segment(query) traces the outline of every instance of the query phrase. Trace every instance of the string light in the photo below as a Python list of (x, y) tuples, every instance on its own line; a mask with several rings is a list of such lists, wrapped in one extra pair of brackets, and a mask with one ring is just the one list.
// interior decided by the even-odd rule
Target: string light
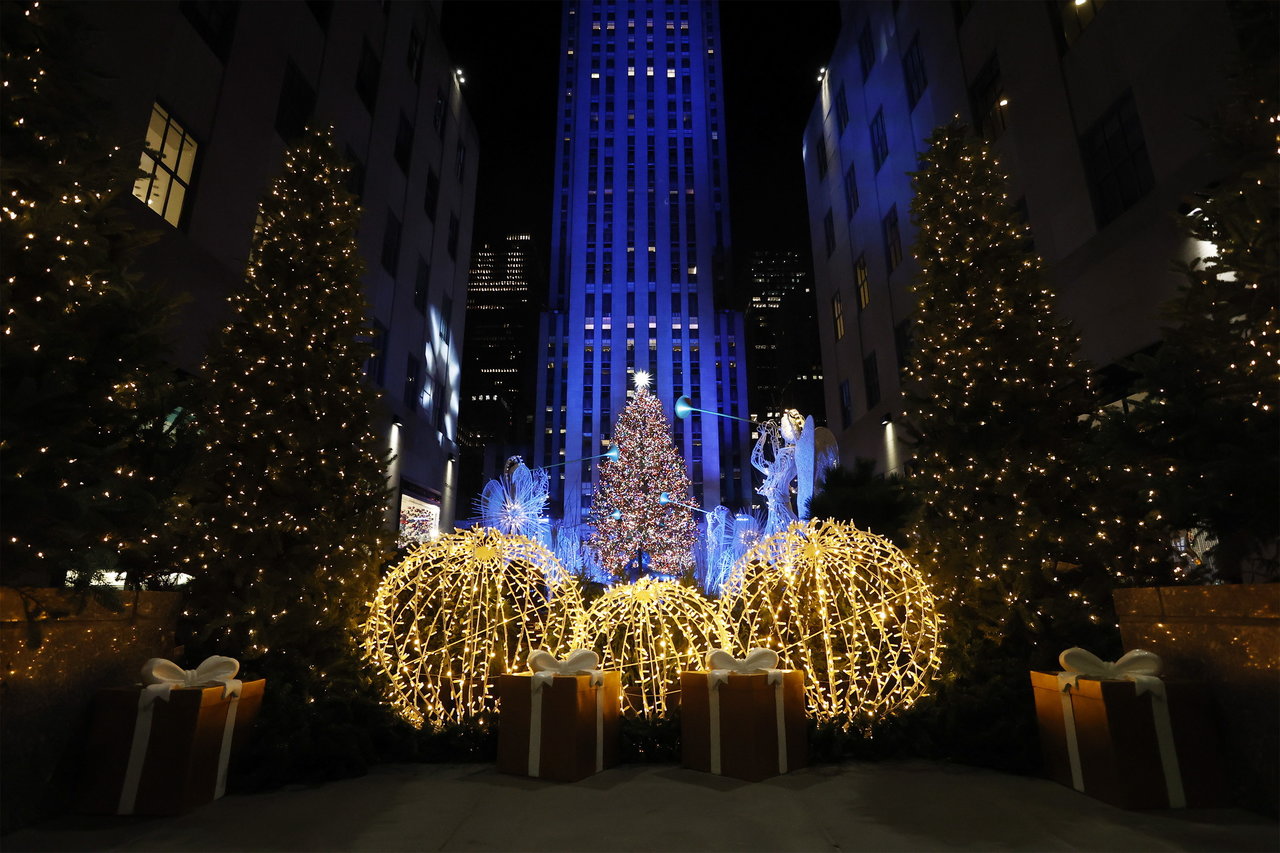
[(647, 715), (665, 713), (677, 704), (681, 672), (702, 669), (706, 654), (710, 649), (727, 647), (728, 636), (716, 607), (695, 588), (674, 581), (644, 578), (633, 584), (615, 586), (593, 602), (582, 621), (575, 645), (595, 650), (600, 656), (603, 667), (621, 671), (624, 705), (631, 711)]
[(574, 582), (554, 584), (547, 579), (563, 576), (553, 555), (537, 542), (483, 527), (442, 536), (417, 548), (387, 573), (374, 596), (364, 631), (366, 656), (391, 683), (390, 704), (403, 718), (418, 727), (466, 720), (495, 710), (497, 675), (525, 670), (529, 652), (540, 647), (560, 652), (569, 648), (575, 627), (582, 621), (582, 601)]
[(941, 625), (932, 588), (901, 551), (888, 540), (839, 521), (794, 522), (787, 529), (757, 543), (738, 564), (719, 604), (736, 648), (766, 647), (778, 651), (780, 666), (805, 672), (807, 710), (816, 719), (865, 724), (910, 706), (925, 694), (938, 669)]

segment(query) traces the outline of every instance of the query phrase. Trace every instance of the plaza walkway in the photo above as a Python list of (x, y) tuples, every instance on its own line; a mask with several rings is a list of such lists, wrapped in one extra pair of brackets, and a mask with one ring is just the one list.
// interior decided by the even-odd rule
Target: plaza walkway
[(5, 836), (0, 843), (6, 853), (41, 850), (222, 851), (1034, 851), (1280, 851), (1280, 830), (1274, 821), (1236, 809), (1140, 812), (1118, 810), (1048, 781), (968, 768), (913, 761), (811, 768), (753, 785), (664, 765), (625, 766), (569, 786), (501, 775), (488, 765), (393, 765), (378, 767), (368, 777), (250, 796), (231, 796), (177, 818), (109, 818), (73, 816)]

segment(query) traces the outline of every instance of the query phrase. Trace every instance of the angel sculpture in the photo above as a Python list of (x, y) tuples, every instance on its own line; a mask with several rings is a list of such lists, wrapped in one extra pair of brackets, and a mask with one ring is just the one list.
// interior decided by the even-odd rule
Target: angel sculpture
[[(784, 413), (780, 423), (769, 422), (764, 425), (751, 457), (752, 465), (764, 475), (764, 481), (756, 491), (765, 498), (767, 517), (762, 536), (769, 536), (784, 530), (795, 520), (808, 517), (808, 505), (815, 488), (829, 469), (838, 465), (838, 452), (833, 434), (824, 427), (815, 427), (812, 417), (804, 418), (792, 408)], [(798, 500), (799, 514), (792, 504), (793, 483)]]

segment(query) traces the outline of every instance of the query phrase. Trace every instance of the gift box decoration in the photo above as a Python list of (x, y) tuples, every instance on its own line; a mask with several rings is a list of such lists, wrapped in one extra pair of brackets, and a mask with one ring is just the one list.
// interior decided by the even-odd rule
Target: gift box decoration
[(604, 672), (598, 669), (598, 657), (594, 651), (578, 649), (571, 652), (563, 662), (542, 649), (529, 654), (530, 673), (499, 676), (498, 688), (500, 719), (499, 724), (498, 771), (556, 781), (576, 781), (617, 764), (621, 697), (620, 675), (617, 671)]
[(1223, 804), (1223, 780), (1207, 689), (1201, 684), (1161, 680), (1162, 662), (1157, 655), (1141, 650), (1130, 651), (1115, 662), (1103, 661), (1084, 649), (1072, 648), (1059, 655), (1064, 671), (1058, 673), (1030, 672), (1046, 772), (1056, 781), (1118, 807), (1131, 809), (1205, 807)]
[(195, 670), (184, 670), (170, 661), (153, 657), (142, 668), (143, 687), (103, 689), (96, 695), (81, 789), (81, 811), (95, 814), (178, 814), (224, 795), (230, 754), (246, 737), (261, 704), (265, 680), (243, 681), (235, 678), (240, 665), (232, 658), (212, 655)]
[(714, 650), (707, 655), (708, 671), (681, 673), (682, 764), (688, 768), (755, 782), (808, 765), (803, 672), (776, 669), (777, 655), (773, 650), (752, 648), (745, 659), (736, 659), (723, 650)]

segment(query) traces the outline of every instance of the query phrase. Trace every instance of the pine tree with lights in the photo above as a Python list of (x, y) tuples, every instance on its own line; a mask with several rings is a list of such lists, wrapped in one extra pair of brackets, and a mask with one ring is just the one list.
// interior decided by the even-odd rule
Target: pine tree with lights
[(131, 270), (139, 250), (152, 236), (137, 232), (125, 207), (137, 169), (138, 148), (123, 149), (105, 140), (101, 127), (110, 123), (106, 103), (92, 94), (93, 71), (84, 61), (87, 41), (73, 5), (3, 3), (2, 8), (3, 75), (0, 252), (3, 258), (0, 400), (0, 511), (5, 529), (0, 554), (6, 583), (86, 588), (121, 570), (137, 585), (168, 571), (153, 554), (168, 514), (183, 451), (175, 419), (166, 417), (178, 406), (176, 374), (167, 363), (169, 324), (176, 304), (172, 297)]
[(1027, 245), (1028, 230), (1005, 195), (1005, 182), (988, 148), (956, 122), (934, 131), (914, 178), (913, 222), (918, 226), (915, 343), (904, 383), (919, 436), (912, 481), (922, 503), (911, 533), (914, 559), (928, 572), (945, 603), (948, 654), (937, 706), (956, 729), (970, 732), (956, 747), (967, 758), (1020, 765), (1035, 760), (1027, 668), (1051, 667), (1061, 649), (1074, 645), (1099, 647), (1108, 583), (1103, 554), (1106, 535), (1088, 509), (1093, 485), (1079, 470), (1079, 456), (1089, 426), (1079, 418), (1092, 409), (1089, 370), (1077, 353), (1080, 343), (1069, 326), (1055, 318), (1053, 299), (1035, 254)]
[[(229, 298), (232, 317), (215, 341), (203, 367), (209, 396), (196, 417), (205, 441), (205, 466), (190, 508), (186, 561), (193, 578), (188, 612), (196, 655), (220, 653), (241, 659), (247, 669), (272, 679), (273, 702), (300, 707), (361, 693), (369, 683), (358, 649), (358, 631), (374, 592), (389, 544), (386, 446), (376, 427), (380, 408), (378, 392), (364, 381), (363, 364), (371, 356), (362, 276), (366, 268), (357, 250), (358, 204), (342, 185), (346, 170), (329, 133), (313, 130), (285, 154), (284, 168), (261, 203), (243, 288)], [(277, 719), (284, 737), (293, 737), (301, 722)]]
[[(1128, 480), (1127, 492), (1146, 498), (1147, 522), (1176, 532), (1201, 531), (1216, 543), (1206, 555), (1188, 553), (1172, 580), (1203, 580), (1206, 566), (1196, 564), (1207, 555), (1217, 580), (1274, 580), (1280, 573), (1280, 368), (1280, 159), (1276, 152), (1277, 116), (1280, 112), (1274, 85), (1275, 48), (1245, 64), (1234, 77), (1234, 92), (1206, 126), (1214, 153), (1229, 169), (1228, 175), (1198, 197), (1198, 206), (1182, 220), (1183, 235), (1198, 242), (1205, 257), (1179, 265), (1186, 284), (1166, 309), (1170, 327), (1156, 353), (1134, 359), (1138, 374), (1128, 412), (1111, 411), (1104, 424), (1112, 470)], [(1274, 33), (1277, 14), (1274, 5), (1258, 4), (1258, 31)]]
[(615, 424), (613, 441), (619, 450), (618, 460), (601, 460), (599, 483), (594, 495), (590, 518), (596, 529), (589, 543), (602, 567), (618, 582), (628, 581), (628, 566), (647, 562), (647, 573), (685, 578), (691, 575), (696, 528), (693, 518), (691, 486), (682, 460), (671, 439), (671, 426), (657, 397), (650, 393), (643, 374), (637, 374), (636, 391)]

